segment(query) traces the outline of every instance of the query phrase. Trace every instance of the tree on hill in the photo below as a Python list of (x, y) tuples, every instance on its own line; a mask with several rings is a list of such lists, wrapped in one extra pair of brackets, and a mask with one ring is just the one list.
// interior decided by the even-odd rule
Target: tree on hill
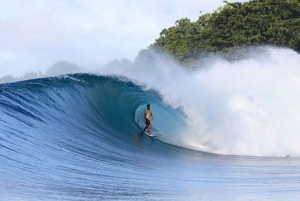
[(49, 77), (61, 75), (66, 74), (70, 74), (82, 72), (83, 69), (75, 64), (70, 63), (66, 61), (57, 61), (55, 64), (48, 68), (46, 72), (41, 76), (44, 77)]
[(130, 60), (123, 58), (120, 60), (116, 59), (112, 61), (111, 61), (105, 65), (104, 64), (104, 68), (124, 68), (128, 67), (132, 65), (132, 62)]
[[(234, 3), (230, 3), (225, 1), (225, 5), (214, 11), (213, 13), (200, 16), (198, 20), (192, 23), (187, 17), (176, 21), (175, 26), (162, 30), (158, 39), (145, 50), (142, 55), (146, 55), (145, 51), (150, 50), (154, 50), (162, 54), (169, 54), (177, 61), (187, 66), (191, 65), (196, 61), (207, 57), (212, 53), (218, 53), (230, 60), (239, 59), (248, 47), (252, 45), (270, 45), (290, 48), (300, 53), (300, 0), (250, 0), (252, 1), (242, 3), (238, 2)], [(235, 51), (240, 48), (242, 51)], [(231, 50), (235, 50), (233, 54)]]

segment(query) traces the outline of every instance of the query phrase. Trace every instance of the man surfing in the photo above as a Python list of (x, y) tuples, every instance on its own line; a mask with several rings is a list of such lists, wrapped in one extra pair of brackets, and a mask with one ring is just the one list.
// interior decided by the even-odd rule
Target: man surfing
[(150, 123), (150, 119), (151, 117), (154, 122), (154, 118), (152, 112), (150, 108), (150, 104), (147, 104), (147, 108), (144, 113), (144, 120), (146, 124), (146, 127), (142, 130), (146, 131), (147, 128), (147, 135), (151, 135), (150, 132), (150, 127), (151, 127)]

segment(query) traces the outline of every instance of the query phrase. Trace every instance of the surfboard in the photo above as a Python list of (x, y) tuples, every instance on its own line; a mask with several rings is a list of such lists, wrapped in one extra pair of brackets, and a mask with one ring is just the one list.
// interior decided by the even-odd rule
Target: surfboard
[(151, 134), (147, 134), (147, 132), (142, 132), (149, 137), (153, 138), (154, 137), (158, 137), (155, 135)]
[(153, 138), (154, 137), (158, 137), (156, 135), (150, 134), (151, 135), (146, 134), (147, 136)]

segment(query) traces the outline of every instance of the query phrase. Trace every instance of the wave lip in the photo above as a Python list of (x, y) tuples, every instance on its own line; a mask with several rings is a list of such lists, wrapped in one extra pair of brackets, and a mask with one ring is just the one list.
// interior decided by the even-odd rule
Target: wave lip
[[(114, 69), (115, 76), (110, 75), (107, 69), (98, 75), (88, 74), (77, 74), (52, 78), (45, 78), (1, 85), (1, 111), (7, 116), (6, 122), (12, 121), (17, 125), (21, 122), (35, 127), (52, 122), (65, 122), (61, 119), (71, 119), (73, 116), (77, 118), (74, 122), (70, 121), (70, 125), (74, 125), (81, 120), (89, 126), (97, 126), (101, 129), (111, 133), (118, 138), (119, 133), (137, 133), (144, 127), (142, 117), (144, 108), (147, 103), (151, 103), (155, 118), (151, 128), (161, 137), (157, 138), (166, 143), (186, 148), (205, 152), (228, 155), (269, 156), (277, 156), (281, 157), (290, 156), (300, 157), (300, 149), (297, 145), (300, 129), (298, 123), (300, 111), (298, 104), (300, 97), (296, 91), (300, 91), (299, 56), (288, 50), (275, 49), (268, 49), (269, 54), (264, 60), (252, 59), (234, 63), (218, 60), (209, 68), (191, 73), (184, 72), (181, 67), (162, 61), (149, 72), (149, 67), (138, 66), (138, 70), (133, 69)], [(290, 66), (282, 61), (282, 57), (289, 60)]]
[[(300, 91), (300, 72), (298, 67), (300, 63), (299, 55), (291, 50), (268, 47), (264, 49), (264, 57), (254, 54), (252, 58), (232, 63), (218, 59), (208, 67), (204, 69), (196, 69), (191, 73), (186, 72), (179, 66), (158, 59), (158, 64), (152, 68), (140, 66), (138, 70), (121, 70), (116, 74), (125, 76), (139, 86), (146, 85), (145, 90), (154, 89), (159, 95), (161, 100), (166, 107), (183, 113), (183, 120), (180, 124), (187, 124), (188, 129), (183, 131), (173, 139), (170, 133), (167, 138), (162, 139), (166, 142), (191, 149), (208, 152), (228, 155), (273, 156), (283, 157), (288, 156), (300, 157), (300, 149), (295, 142), (299, 142), (300, 134), (299, 120), (300, 109), (298, 105), (300, 98), (298, 91)], [(162, 121), (167, 122), (164, 118)]]

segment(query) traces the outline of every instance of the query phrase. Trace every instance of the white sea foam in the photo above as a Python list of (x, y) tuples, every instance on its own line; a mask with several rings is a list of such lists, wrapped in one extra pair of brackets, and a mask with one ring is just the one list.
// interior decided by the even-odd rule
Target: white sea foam
[(160, 93), (165, 103), (175, 109), (180, 108), (187, 116), (186, 121), (188, 128), (178, 129), (178, 133), (171, 133), (162, 137), (162, 141), (193, 149), (222, 154), (268, 156), (300, 156), (300, 55), (291, 50), (270, 47), (265, 49), (268, 53), (263, 56), (258, 54), (252, 58), (238, 62), (230, 63), (219, 58), (208, 68), (201, 66), (192, 73), (185, 71), (183, 67), (171, 62), (167, 62), (157, 59), (159, 65), (149, 66), (150, 65), (121, 68), (102, 68), (97, 73), (104, 75), (116, 75), (125, 76), (140, 85), (146, 90), (155, 89)]
[(138, 83), (142, 83), (159, 91), (165, 102), (174, 108), (180, 107), (186, 115), (189, 129), (182, 133), (177, 139), (164, 137), (165, 141), (189, 148), (222, 154), (268, 156), (300, 156), (300, 105), (300, 56), (291, 50), (274, 48), (268, 48), (266, 56), (262, 59), (259, 55), (255, 58), (249, 59), (234, 63), (218, 60), (209, 69), (196, 71), (192, 74), (173, 64), (165, 63), (152, 68), (128, 69), (113, 73), (126, 76)]

